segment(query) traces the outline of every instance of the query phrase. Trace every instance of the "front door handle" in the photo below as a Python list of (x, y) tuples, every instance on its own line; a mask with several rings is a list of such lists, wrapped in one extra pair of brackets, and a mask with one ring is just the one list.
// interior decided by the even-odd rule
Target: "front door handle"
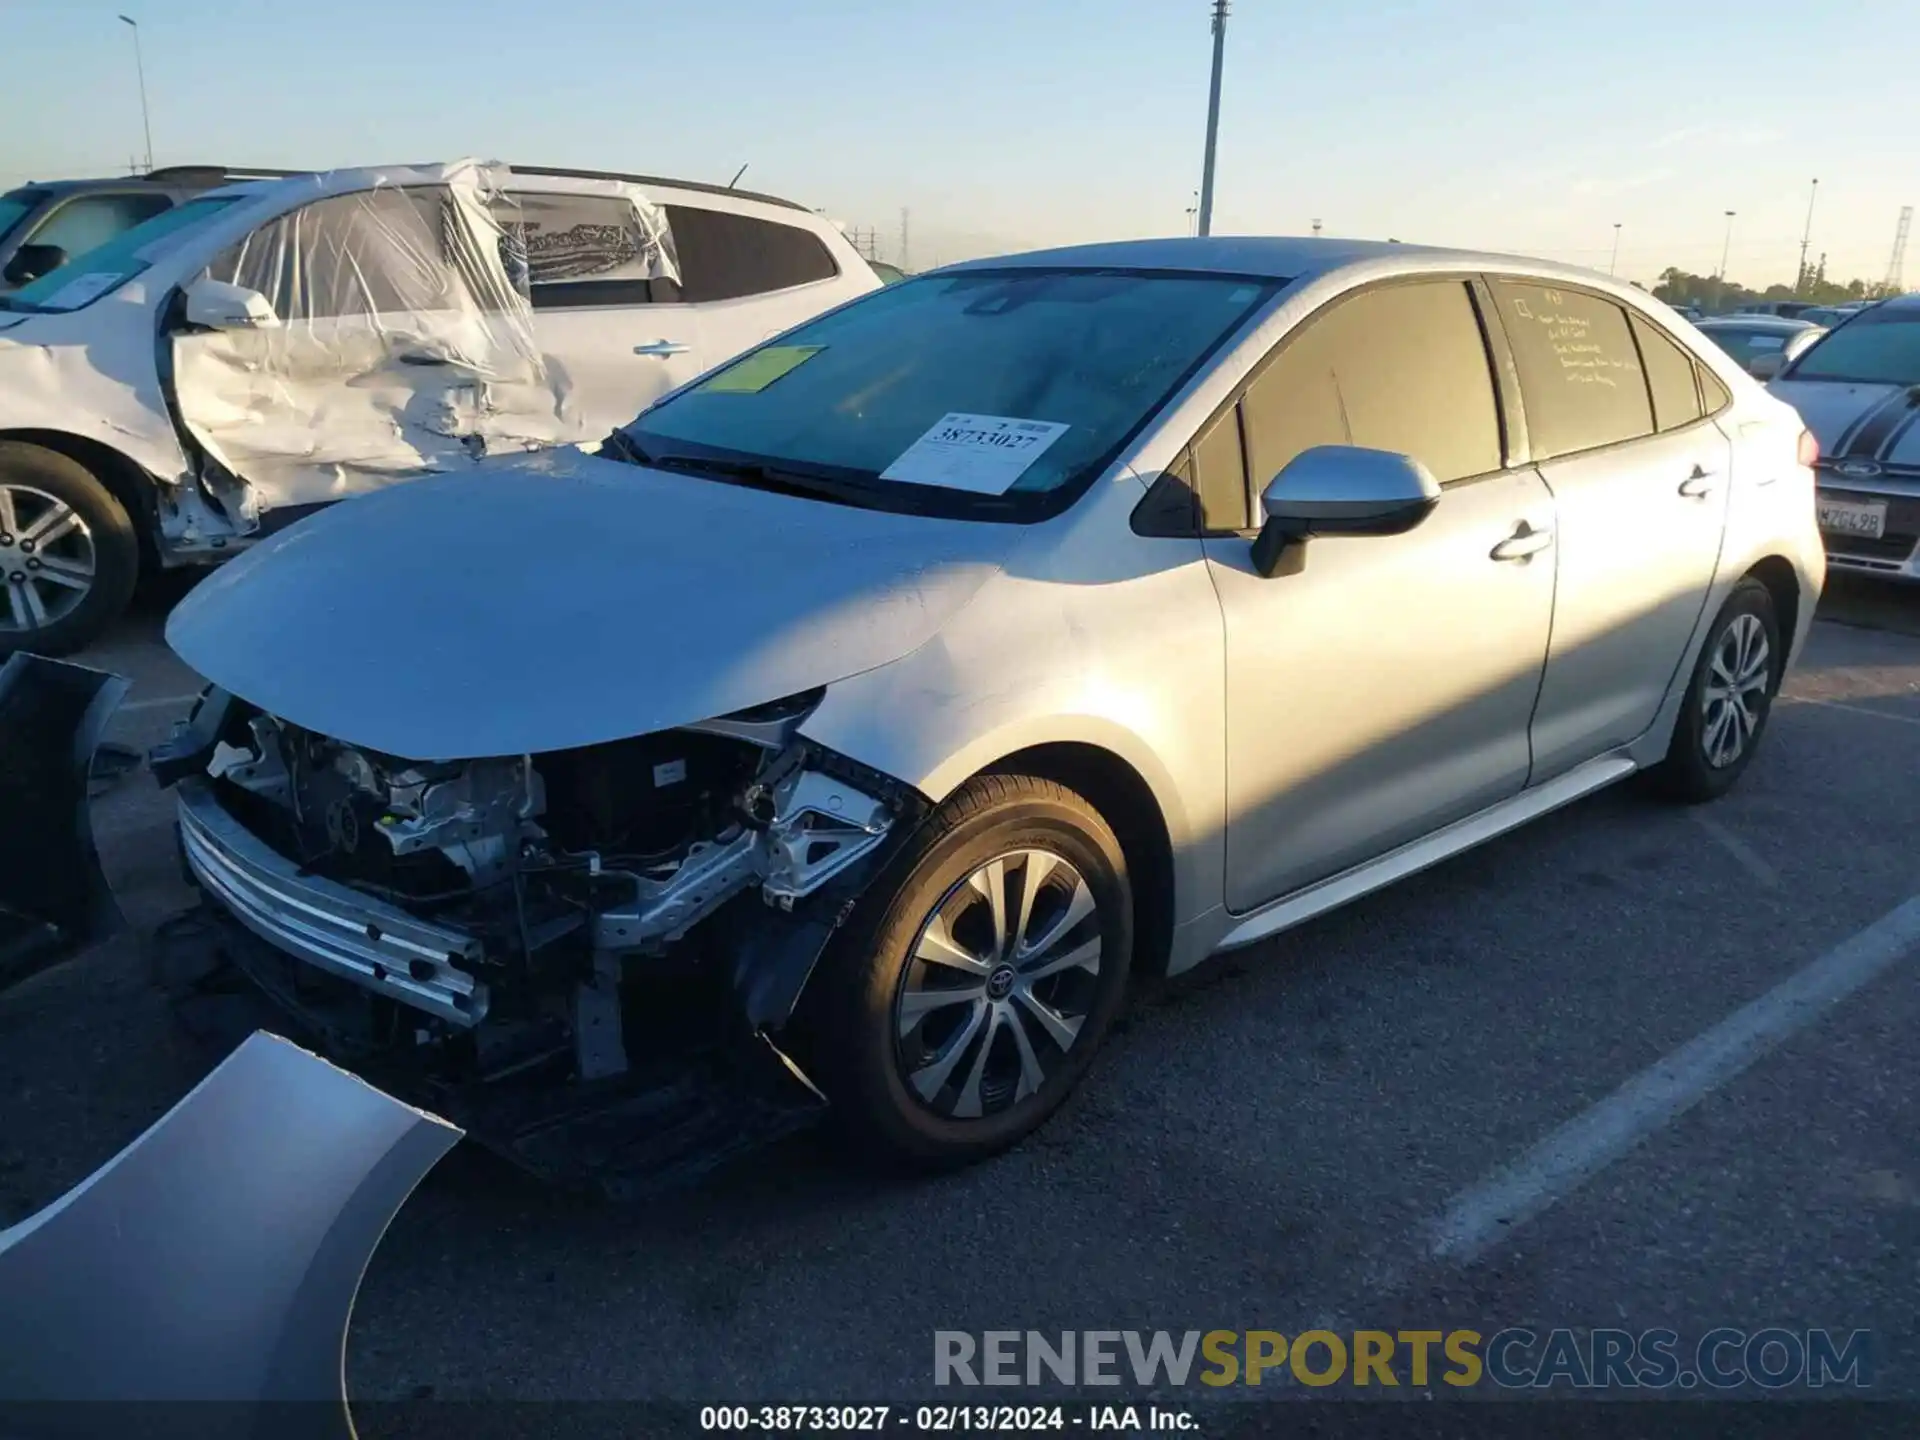
[(1534, 528), (1523, 520), (1512, 535), (1495, 545), (1490, 552), (1490, 558), (1501, 563), (1524, 560), (1552, 545), (1552, 528)]
[(652, 343), (635, 347), (633, 353), (640, 356), (667, 357), (685, 353), (690, 349), (687, 345), (662, 339)]
[(1689, 498), (1704, 498), (1711, 495), (1715, 489), (1714, 472), (1704, 466), (1696, 464), (1688, 478), (1682, 481), (1678, 488), (1678, 492), (1681, 496)]

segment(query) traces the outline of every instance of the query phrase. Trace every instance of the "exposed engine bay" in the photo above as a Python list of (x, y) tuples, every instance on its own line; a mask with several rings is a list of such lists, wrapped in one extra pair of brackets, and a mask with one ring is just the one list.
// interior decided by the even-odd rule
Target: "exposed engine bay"
[[(210, 902), (293, 962), (288, 1005), (314, 984), (371, 996), (379, 1023), (369, 1040), (466, 1079), (483, 1081), (543, 1066), (571, 1083), (609, 1080), (630, 1070), (636, 1024), (663, 1023), (668, 1035), (690, 1023), (665, 996), (714, 986), (767, 990), (755, 966), (786, 966), (778, 991), (787, 1009), (851, 894), (877, 867), (919, 797), (797, 735), (819, 692), (685, 727), (572, 751), (431, 763), (381, 754), (307, 731), (214, 689), (175, 738), (150, 756), (157, 779), (177, 787), (186, 870)], [(758, 1033), (784, 1022), (781, 1004), (758, 1004), (726, 1019)], [(791, 956), (779, 956), (783, 932), (796, 938)]]

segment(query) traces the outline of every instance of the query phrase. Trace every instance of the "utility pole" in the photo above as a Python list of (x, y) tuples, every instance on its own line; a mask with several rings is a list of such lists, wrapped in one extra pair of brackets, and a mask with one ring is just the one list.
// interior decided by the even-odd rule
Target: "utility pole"
[(909, 258), (909, 208), (903, 207), (900, 212), (900, 257), (897, 266), (904, 271), (910, 269)]
[(1913, 207), (1909, 205), (1902, 208), (1899, 213), (1892, 253), (1882, 288), (1885, 294), (1890, 296), (1901, 292), (1903, 285), (1903, 268), (1913, 213)]
[(1723, 243), (1723, 253), (1716, 278), (1725, 281), (1730, 252), (1730, 241), (1733, 222), (1736, 212), (1732, 210), (1724, 211), (1727, 222), (1725, 236)]
[(1311, 221), (1311, 233), (1316, 238), (1320, 237), (1322, 230), (1322, 223), (1321, 219), (1316, 218)]
[(1614, 234), (1612, 252), (1609, 268), (1609, 275), (1614, 276), (1616, 272), (1622, 226), (1622, 222), (1615, 222), (1613, 226)]
[(1219, 113), (1223, 71), (1226, 19), (1229, 7), (1228, 0), (1213, 0), (1212, 17), (1213, 50), (1211, 80), (1202, 179), (1197, 226), (1198, 235), (1207, 236), (1211, 234)]
[(153, 168), (153, 158), (150, 123), (146, 90), (144, 82), (144, 69), (139, 27), (136, 21), (127, 15), (121, 14), (117, 18), (132, 29), (133, 34), (146, 155), (146, 171), (151, 172)]
[(1811, 226), (1819, 181), (1817, 177), (1812, 180), (1809, 204), (1800, 250), (1799, 269), (1794, 292), (1797, 297), (1804, 287), (1808, 278), (1807, 271), (1807, 258), (1810, 242)]

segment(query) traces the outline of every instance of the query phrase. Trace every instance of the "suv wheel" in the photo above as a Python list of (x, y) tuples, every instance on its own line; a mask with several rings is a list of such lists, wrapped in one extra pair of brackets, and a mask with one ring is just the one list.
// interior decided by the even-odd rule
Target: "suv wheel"
[(1750, 762), (1760, 740), (1784, 671), (1785, 653), (1770, 592), (1760, 581), (1748, 576), (1737, 584), (1716, 617), (1696, 664), (1665, 759), (1651, 772), (1655, 784), (1670, 797), (1690, 804), (1715, 799), (1729, 791)]
[(47, 655), (65, 655), (91, 642), (119, 615), (132, 595), (139, 570), (139, 550), (133, 524), (124, 507), (84, 466), (66, 456), (33, 444), (0, 441), (0, 657), (21, 650)]
[(993, 774), (971, 782), (943, 804), (868, 896), (869, 922), (856, 921), (822, 962), (802, 1001), (800, 1043), (830, 1099), (843, 1134), (877, 1157), (932, 1169), (964, 1164), (1005, 1149), (1035, 1129), (1058, 1107), (1085, 1071), (1123, 999), (1133, 943), (1132, 895), (1123, 855), (1110, 827), (1086, 799), (1047, 779)]

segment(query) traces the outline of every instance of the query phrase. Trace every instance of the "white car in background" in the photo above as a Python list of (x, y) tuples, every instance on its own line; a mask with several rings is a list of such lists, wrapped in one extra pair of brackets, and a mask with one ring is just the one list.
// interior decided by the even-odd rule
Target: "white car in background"
[(0, 300), (0, 652), (66, 653), (91, 641), (125, 606), (142, 566), (214, 563), (322, 505), (496, 453), (596, 442), (660, 397), (728, 358), (881, 284), (835, 225), (790, 202), (686, 182), (463, 161), (440, 165), (353, 169), (224, 187), (188, 201)]

